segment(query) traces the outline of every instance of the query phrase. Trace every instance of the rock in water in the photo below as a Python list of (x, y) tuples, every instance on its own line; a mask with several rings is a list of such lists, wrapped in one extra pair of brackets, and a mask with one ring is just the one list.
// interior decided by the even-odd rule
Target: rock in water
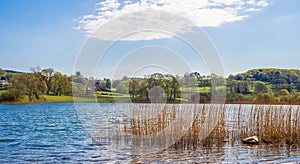
[(232, 140), (230, 139), (224, 139), (223, 142), (230, 142)]
[(257, 136), (253, 136), (246, 138), (241, 141), (245, 144), (249, 144), (258, 145), (259, 144), (259, 140)]

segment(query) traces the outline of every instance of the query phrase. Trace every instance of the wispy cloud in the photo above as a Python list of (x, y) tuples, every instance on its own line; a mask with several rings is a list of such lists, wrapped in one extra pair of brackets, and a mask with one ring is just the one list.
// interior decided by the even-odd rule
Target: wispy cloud
[[(248, 17), (251, 13), (260, 11), (269, 4), (267, 0), (121, 0), (105, 0), (97, 4), (96, 9), (96, 14), (90, 14), (80, 17), (78, 22), (79, 24), (75, 29), (84, 31), (86, 34), (90, 34), (107, 22), (119, 16), (130, 13), (138, 11), (153, 10), (164, 11), (176, 14), (185, 17), (190, 20), (196, 25), (200, 27), (219, 27), (224, 24), (232, 22), (239, 21), (243, 20)], [(141, 39), (146, 37), (142, 37)]]

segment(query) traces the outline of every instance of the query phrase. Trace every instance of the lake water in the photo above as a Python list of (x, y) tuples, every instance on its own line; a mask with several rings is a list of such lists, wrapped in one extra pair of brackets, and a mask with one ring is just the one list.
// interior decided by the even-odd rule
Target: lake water
[[(195, 151), (189, 150), (178, 150), (160, 151), (142, 155), (138, 154), (133, 154), (126, 149), (117, 151), (108, 148), (108, 144), (94, 141), (91, 134), (86, 129), (86, 127), (78, 115), (78, 111), (73, 103), (43, 103), (45, 104), (21, 105), (0, 105), (0, 163), (51, 163), (55, 162), (60, 163), (90, 163), (94, 162), (99, 163), (114, 163), (118, 162), (123, 163), (151, 162), (156, 163), (168, 163), (185, 162), (190, 163), (194, 162), (198, 163), (207, 162), (218, 163), (222, 162), (229, 163), (252, 163), (254, 162), (263, 163), (267, 162), (272, 163), (285, 163), (290, 162), (295, 163), (300, 162), (300, 149), (294, 146), (265, 145), (251, 146), (244, 145), (237, 143), (228, 143), (220, 147), (215, 146), (211, 147), (201, 148)], [(116, 108), (114, 104), (98, 104), (100, 112), (94, 116), (101, 120), (107, 118), (112, 108)], [(83, 103), (79, 105), (86, 106), (92, 105)], [(81, 112), (79, 115), (85, 114)]]

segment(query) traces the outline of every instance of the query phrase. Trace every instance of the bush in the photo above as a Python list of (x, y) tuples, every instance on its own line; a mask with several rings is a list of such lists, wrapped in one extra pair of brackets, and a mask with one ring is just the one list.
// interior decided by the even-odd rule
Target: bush
[(280, 95), (285, 96), (289, 95), (289, 91), (286, 89), (281, 89), (279, 92)]
[(14, 94), (12, 94), (12, 93), (8, 91), (5, 91), (1, 93), (0, 96), (0, 101), (12, 101), (16, 100), (16, 96), (15, 98)]
[(280, 97), (274, 97), (273, 100), (275, 102), (280, 102), (281, 101)]
[(122, 94), (128, 94), (128, 88), (125, 84), (122, 83), (118, 84), (118, 85), (116, 89), (116, 92)]
[(260, 93), (256, 95), (256, 102), (259, 103), (272, 103), (274, 101), (274, 97), (272, 93)]

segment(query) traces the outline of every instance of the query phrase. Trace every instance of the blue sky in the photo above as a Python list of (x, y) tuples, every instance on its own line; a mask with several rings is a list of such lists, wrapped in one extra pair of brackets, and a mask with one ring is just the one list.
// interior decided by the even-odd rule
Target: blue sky
[[(87, 34), (91, 28), (87, 24), (91, 17), (95, 18), (102, 18), (97, 12), (106, 5), (96, 5), (102, 1), (96, 0), (28, 0), (0, 0), (0, 67), (6, 69), (11, 69), (23, 71), (29, 71), (29, 67), (38, 66), (45, 68), (52, 67), (67, 74), (71, 74), (77, 57), (87, 38)], [(234, 73), (243, 72), (249, 69), (261, 67), (291, 68), (300, 69), (300, 48), (299, 44), (300, 32), (300, 1), (294, 0), (269, 0), (267, 5), (254, 12), (243, 14), (242, 10), (238, 10), (239, 16), (247, 15), (247, 18), (236, 17), (228, 19), (226, 23), (222, 22), (195, 22), (202, 27), (216, 47), (223, 62), (226, 75)], [(135, 47), (149, 41), (141, 41), (135, 40), (121, 42), (118, 48), (113, 51), (114, 54), (118, 53), (122, 54), (122, 49), (134, 44)], [(108, 61), (99, 72), (107, 72), (107, 70), (113, 69)], [(167, 45), (166, 40), (163, 39), (154, 41), (162, 45)], [(122, 57), (117, 55), (111, 59), (112, 63)], [(193, 53), (183, 47), (181, 52)], [(122, 10), (118, 6), (118, 13), (122, 13)], [(200, 72), (206, 71), (200, 66)], [(192, 64), (195, 60), (186, 61)], [(109, 76), (107, 73), (100, 76)], [(177, 6), (169, 5), (170, 8)]]

